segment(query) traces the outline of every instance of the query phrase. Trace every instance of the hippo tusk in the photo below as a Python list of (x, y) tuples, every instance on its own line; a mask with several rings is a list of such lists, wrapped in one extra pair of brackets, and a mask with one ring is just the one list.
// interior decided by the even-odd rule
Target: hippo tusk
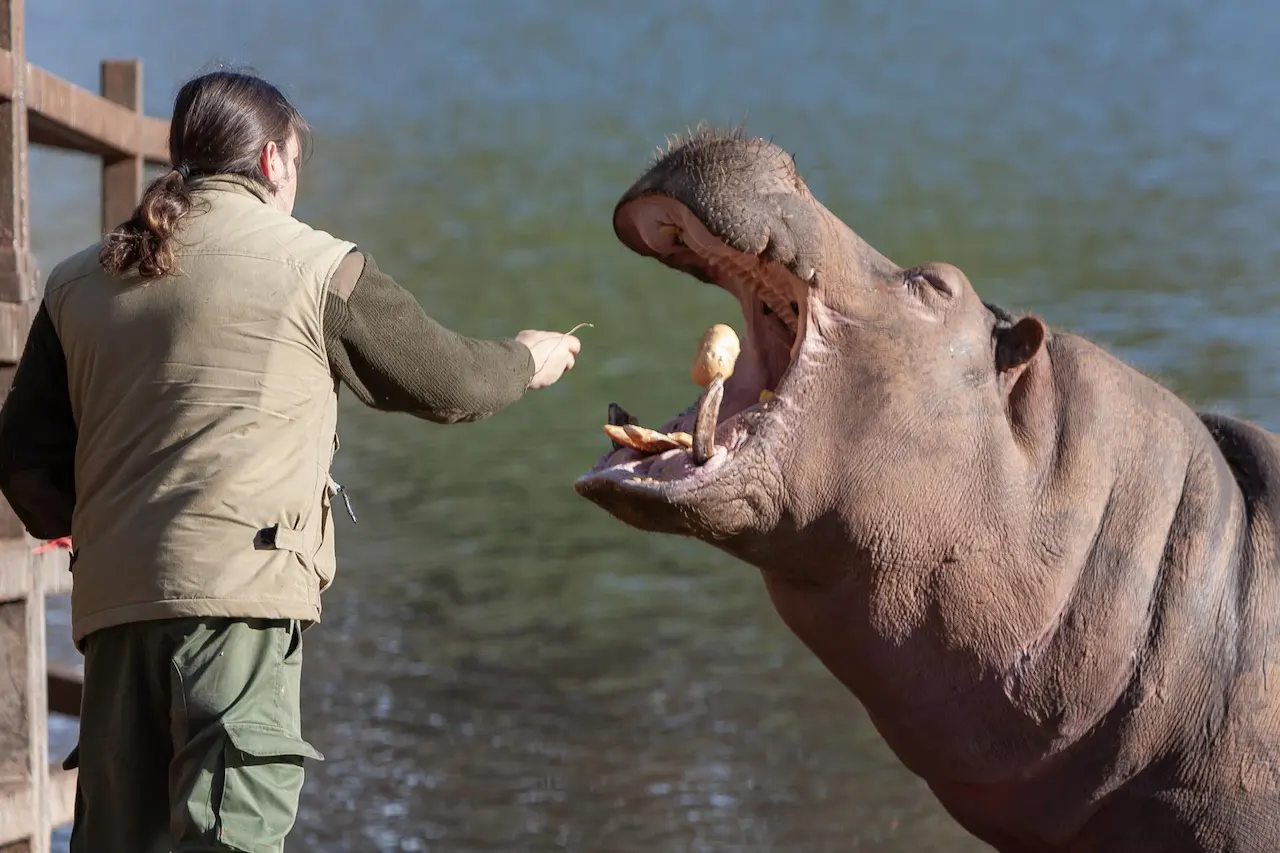
[(711, 380), (707, 388), (700, 397), (697, 408), (692, 439), (692, 455), (696, 464), (703, 465), (714, 455), (715, 448), (714, 443), (716, 428), (718, 424), (719, 412), (723, 399), (724, 379), (719, 376)]
[(740, 343), (733, 329), (725, 324), (715, 324), (706, 331), (701, 340), (691, 368), (691, 374), (695, 383), (706, 388), (698, 401), (691, 449), (694, 462), (699, 465), (705, 464), (714, 454), (714, 439), (724, 392), (724, 383), (732, 375), (735, 363), (740, 353)]
[[(626, 425), (638, 425), (638, 420), (628, 412), (615, 402), (610, 402), (608, 408), (607, 424), (611, 426), (622, 427)], [(616, 452), (624, 446), (611, 436), (612, 449)]]

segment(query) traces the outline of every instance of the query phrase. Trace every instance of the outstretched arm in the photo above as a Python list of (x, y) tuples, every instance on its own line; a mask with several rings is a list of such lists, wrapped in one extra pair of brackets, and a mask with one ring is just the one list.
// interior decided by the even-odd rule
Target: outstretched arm
[(484, 419), (520, 399), (529, 387), (536, 368), (529, 348), (517, 340), (478, 340), (460, 335), (440, 325), (425, 313), (414, 296), (378, 269), (372, 256), (356, 251), (347, 256), (333, 277), (325, 312), (325, 335), (330, 364), (336, 376), (367, 405), (380, 410), (407, 413), (439, 423), (454, 423)]

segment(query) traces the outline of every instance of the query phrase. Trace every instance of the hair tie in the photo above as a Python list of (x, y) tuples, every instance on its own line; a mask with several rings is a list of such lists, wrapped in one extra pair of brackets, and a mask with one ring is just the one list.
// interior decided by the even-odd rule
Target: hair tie
[(190, 168), (185, 164), (177, 164), (173, 166), (173, 171), (177, 172), (184, 181), (188, 180), (190, 176)]

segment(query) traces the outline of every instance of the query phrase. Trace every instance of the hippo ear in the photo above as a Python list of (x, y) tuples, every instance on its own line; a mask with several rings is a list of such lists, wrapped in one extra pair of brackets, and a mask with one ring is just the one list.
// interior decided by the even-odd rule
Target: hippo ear
[(1001, 373), (1017, 371), (1026, 366), (1039, 352), (1045, 341), (1047, 330), (1042, 320), (1032, 315), (1020, 319), (1012, 326), (999, 332), (997, 337), (995, 353), (996, 369)]

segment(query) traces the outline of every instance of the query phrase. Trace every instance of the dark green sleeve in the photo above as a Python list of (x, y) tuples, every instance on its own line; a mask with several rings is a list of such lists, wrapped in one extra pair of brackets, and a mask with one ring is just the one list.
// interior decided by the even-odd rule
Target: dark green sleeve
[(32, 325), (10, 389), (0, 409), (0, 490), (29, 534), (37, 539), (50, 540), (71, 535), (71, 523), (75, 500), (74, 466), (77, 437), (77, 429), (70, 401), (65, 355), (46, 307), (42, 302)]
[(442, 424), (482, 420), (522, 398), (535, 370), (529, 349), (515, 340), (480, 340), (466, 337), (444, 327), (426, 315), (414, 296), (378, 269), (372, 256), (354, 251), (340, 266), (331, 283), (324, 316), (327, 353), (333, 372), (365, 404), (383, 411), (407, 413)]

